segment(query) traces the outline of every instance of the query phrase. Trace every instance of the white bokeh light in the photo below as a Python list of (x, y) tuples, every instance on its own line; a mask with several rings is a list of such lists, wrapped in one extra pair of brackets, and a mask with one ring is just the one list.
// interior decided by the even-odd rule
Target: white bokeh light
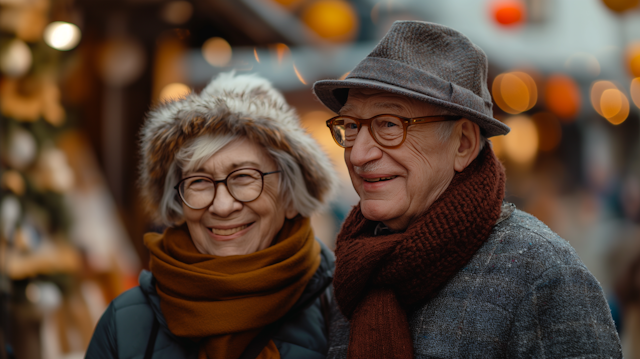
[(47, 44), (53, 48), (62, 51), (73, 49), (79, 43), (81, 36), (81, 32), (77, 26), (73, 24), (65, 22), (57, 21), (58, 22), (53, 22), (46, 27), (44, 33), (44, 39)]

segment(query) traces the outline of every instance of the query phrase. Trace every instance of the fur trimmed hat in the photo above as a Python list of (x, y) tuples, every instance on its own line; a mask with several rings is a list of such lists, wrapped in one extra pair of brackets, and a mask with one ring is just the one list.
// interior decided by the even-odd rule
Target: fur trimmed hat
[(298, 115), (286, 102), (283, 96), (267, 80), (255, 75), (237, 75), (233, 72), (220, 74), (210, 82), (200, 94), (193, 93), (182, 99), (166, 102), (151, 110), (148, 114), (141, 132), (141, 142), (140, 185), (143, 196), (151, 213), (158, 216), (168, 171), (175, 159), (175, 155), (186, 142), (203, 135), (235, 135), (249, 139), (265, 147), (283, 151), (291, 155), (300, 167), (308, 193), (321, 202), (326, 202), (337, 184), (337, 178), (331, 162), (314, 139), (301, 127)]

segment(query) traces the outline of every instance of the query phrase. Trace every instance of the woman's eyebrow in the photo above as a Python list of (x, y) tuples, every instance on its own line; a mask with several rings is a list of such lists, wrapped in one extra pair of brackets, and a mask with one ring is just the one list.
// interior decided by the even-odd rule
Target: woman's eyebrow
[[(258, 168), (260, 164), (254, 161), (248, 160), (247, 161), (235, 162), (233, 162), (223, 167), (225, 171), (229, 172), (235, 169), (246, 166), (250, 166), (254, 168)], [(200, 167), (191, 172), (193, 173), (200, 172), (206, 173), (210, 173), (209, 170), (205, 169), (204, 167)]]
[(248, 160), (249, 161), (245, 161), (229, 164), (231, 165), (227, 167), (230, 169), (233, 169), (241, 167), (248, 166), (259, 167), (259, 164), (256, 162)]

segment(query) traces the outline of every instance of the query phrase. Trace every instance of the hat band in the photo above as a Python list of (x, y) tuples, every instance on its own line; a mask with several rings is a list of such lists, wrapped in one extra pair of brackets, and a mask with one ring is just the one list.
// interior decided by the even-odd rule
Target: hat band
[(370, 80), (389, 84), (407, 89), (434, 98), (468, 108), (492, 117), (492, 105), (491, 101), (486, 101), (471, 91), (454, 83), (442, 79), (428, 72), (421, 70), (398, 61), (382, 58), (368, 57), (359, 63), (357, 67), (350, 73), (346, 80), (356, 78)]

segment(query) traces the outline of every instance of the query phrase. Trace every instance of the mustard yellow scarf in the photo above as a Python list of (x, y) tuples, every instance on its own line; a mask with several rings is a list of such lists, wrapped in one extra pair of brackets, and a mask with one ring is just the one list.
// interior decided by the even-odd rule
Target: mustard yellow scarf
[[(320, 264), (320, 246), (315, 240), (308, 218), (297, 217), (292, 220), (287, 220), (270, 247), (252, 254), (222, 257), (199, 253), (192, 242), (186, 225), (176, 228), (168, 228), (163, 234), (147, 233), (143, 241), (150, 251), (150, 269), (157, 281), (157, 290), (160, 297), (161, 309), (171, 332), (177, 336), (189, 338), (200, 342), (199, 358), (236, 359), (263, 327), (276, 321), (288, 312), (296, 302)], [(280, 357), (274, 343), (270, 342), (260, 354), (261, 359)]]

